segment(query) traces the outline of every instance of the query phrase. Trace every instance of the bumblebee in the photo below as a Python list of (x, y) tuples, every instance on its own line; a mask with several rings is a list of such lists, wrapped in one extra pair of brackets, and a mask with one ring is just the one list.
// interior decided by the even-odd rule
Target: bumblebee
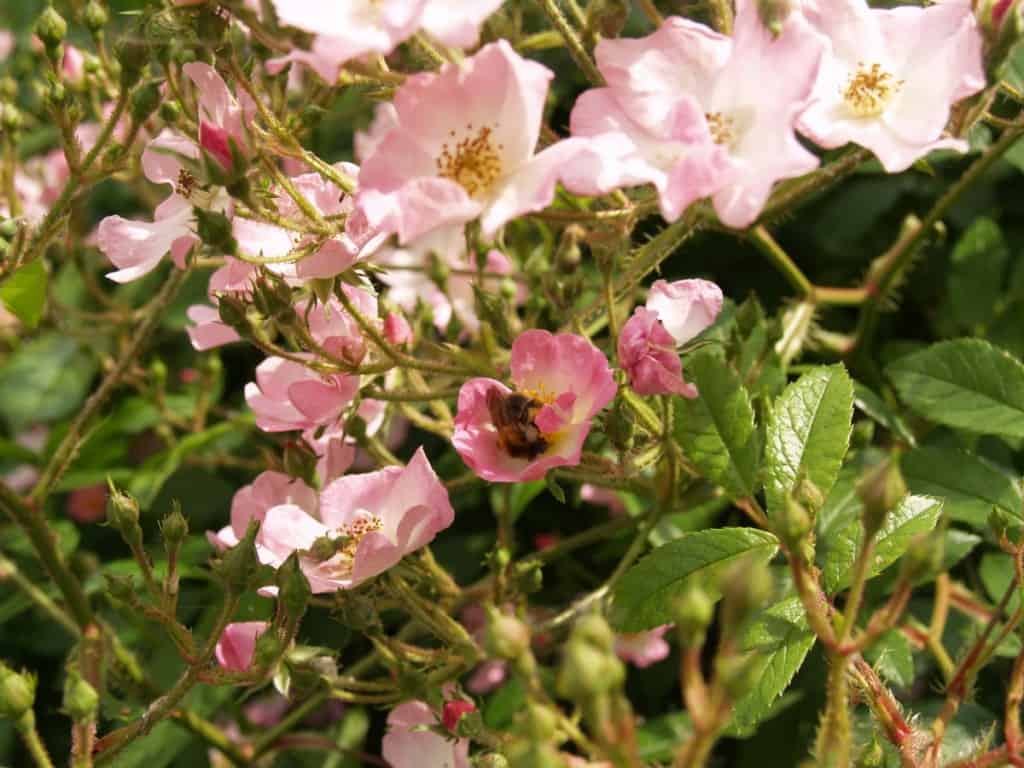
[(511, 457), (533, 460), (547, 449), (549, 444), (534, 421), (537, 413), (544, 405), (540, 402), (517, 393), (504, 394), (498, 388), (492, 388), (487, 392), (486, 401), (493, 424), (497, 430), (499, 446)]

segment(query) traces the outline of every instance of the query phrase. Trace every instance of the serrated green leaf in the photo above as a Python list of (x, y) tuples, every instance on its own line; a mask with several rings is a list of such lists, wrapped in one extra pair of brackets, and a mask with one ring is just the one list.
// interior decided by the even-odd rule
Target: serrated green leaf
[(1017, 519), (1022, 519), (1022, 508), (1024, 504), (1019, 487), (1009, 474), (977, 455), (953, 447), (939, 446), (923, 446), (906, 453), (901, 460), (901, 468), (906, 483), (911, 492), (944, 498), (946, 510), (952, 519), (965, 522), (979, 530), (987, 530), (989, 514), (996, 508)]
[(697, 386), (700, 394), (696, 399), (676, 398), (675, 435), (689, 458), (714, 482), (720, 485), (736, 498), (749, 497), (755, 492), (758, 463), (758, 444), (750, 398), (735, 372), (719, 357), (710, 352), (699, 352), (687, 360), (687, 375)]
[(751, 734), (755, 728), (772, 710), (774, 703), (789, 685), (817, 638), (807, 624), (805, 611), (798, 597), (789, 597), (765, 609), (748, 629), (742, 641), (742, 649), (753, 653), (756, 665), (755, 686), (737, 702), (733, 710), (732, 720), (726, 732), (728, 735), (742, 737)]
[(783, 509), (786, 496), (790, 493), (801, 476), (812, 482), (823, 495), (827, 495), (834, 484), (847, 451), (852, 427), (853, 383), (842, 365), (815, 368), (787, 387), (774, 404), (768, 420), (765, 461), (766, 469), (765, 489), (770, 515)]
[(979, 339), (959, 339), (935, 344), (925, 349), (898, 359), (886, 367), (886, 371), (902, 398), (913, 410), (934, 422), (976, 433), (997, 435), (1013, 438), (1024, 438), (1024, 364), (1005, 351)]
[(0, 414), (15, 433), (35, 422), (56, 420), (74, 412), (84, 400), (97, 367), (95, 360), (70, 337), (57, 333), (48, 333), (21, 345), (0, 371)]
[[(876, 576), (897, 561), (906, 551), (912, 539), (934, 528), (942, 509), (942, 499), (925, 496), (908, 495), (886, 516), (886, 520), (875, 539), (872, 562), (868, 572), (868, 579)], [(829, 536), (829, 554), (822, 571), (823, 585), (827, 593), (832, 594), (849, 586), (854, 563), (861, 544), (862, 528), (858, 515), (843, 521), (837, 520)]]
[(630, 568), (614, 587), (610, 619), (615, 628), (624, 632), (637, 632), (672, 622), (673, 601), (686, 585), (698, 579), (714, 598), (718, 596), (714, 577), (739, 559), (747, 556), (767, 562), (777, 551), (778, 541), (771, 533), (751, 528), (721, 528), (683, 534), (680, 538), (654, 550)]
[(21, 267), (0, 284), (0, 302), (26, 326), (33, 329), (37, 327), (44, 310), (47, 292), (48, 274), (42, 261), (37, 259)]
[(916, 444), (916, 439), (898, 413), (876, 393), (869, 388), (855, 380), (854, 385), (855, 398), (854, 403), (857, 409), (907, 443), (912, 446)]

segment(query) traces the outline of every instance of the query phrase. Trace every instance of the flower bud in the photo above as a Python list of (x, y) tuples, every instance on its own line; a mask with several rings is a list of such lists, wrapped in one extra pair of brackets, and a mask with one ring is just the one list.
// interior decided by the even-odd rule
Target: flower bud
[(717, 678), (730, 700), (735, 701), (741, 698), (754, 687), (762, 670), (755, 662), (754, 654), (721, 656), (716, 659), (715, 667)]
[(576, 622), (570, 639), (587, 643), (602, 651), (612, 652), (615, 644), (615, 635), (607, 621), (600, 614), (587, 614)]
[(122, 534), (124, 538), (134, 537), (135, 529), (139, 529), (140, 510), (137, 502), (131, 495), (121, 491), (108, 479), (109, 494), (107, 501), (107, 523)]
[(292, 552), (282, 565), (277, 569), (276, 578), (278, 589), (278, 600), (285, 614), (289, 620), (296, 622), (303, 616), (308, 606), (311, 596), (311, 589), (307, 579), (300, 567), (298, 552)]
[(250, 329), (249, 323), (244, 302), (236, 296), (229, 294), (223, 294), (218, 297), (217, 305), (219, 318), (222, 322), (235, 330), (244, 336)]
[(93, 32), (98, 32), (109, 22), (109, 15), (106, 9), (99, 0), (89, 0), (85, 8), (84, 15), (84, 21), (87, 28)]
[(178, 550), (188, 533), (188, 524), (180, 509), (180, 505), (175, 503), (171, 512), (166, 515), (160, 524), (160, 529), (166, 551), (169, 553)]
[(559, 271), (565, 274), (570, 274), (576, 271), (582, 260), (582, 252), (579, 244), (585, 235), (585, 231), (579, 224), (571, 224), (563, 230), (555, 256)]
[(761, 23), (773, 37), (778, 37), (782, 30), (783, 24), (789, 16), (792, 10), (790, 0), (757, 0), (757, 10)]
[(940, 528), (916, 537), (911, 542), (901, 561), (901, 568), (900, 579), (912, 583), (939, 571), (942, 565), (944, 554), (944, 533)]
[(630, 0), (593, 0), (587, 7), (587, 28), (593, 34), (597, 34), (609, 38), (616, 37), (620, 34), (628, 19), (630, 11)]
[[(0, 110), (0, 126), (6, 132), (14, 132), (20, 129), (22, 122), (22, 117), (20, 111), (13, 104), (4, 104)], [(10, 235), (4, 235), (9, 237), (14, 235)]]
[(149, 46), (144, 39), (136, 35), (130, 35), (123, 38), (116, 49), (116, 56), (121, 68), (120, 81), (123, 88), (131, 88), (138, 82), (143, 69), (150, 60)]
[(614, 447), (620, 451), (627, 451), (632, 448), (636, 429), (636, 422), (633, 414), (622, 398), (617, 398), (605, 421), (605, 432)]
[(196, 221), (196, 233), (202, 242), (216, 252), (227, 255), (234, 255), (237, 251), (238, 245), (233, 235), (231, 223), (224, 214), (216, 211), (209, 211), (195, 206), (193, 210)]
[(485, 632), (484, 645), (489, 655), (502, 659), (513, 660), (525, 653), (529, 649), (530, 639), (530, 633), (528, 627), (518, 619), (503, 613), (493, 606), (487, 606), (488, 622)]
[(130, 604), (137, 599), (136, 589), (133, 578), (126, 576), (122, 576), (108, 573), (104, 575), (106, 591), (111, 598), (122, 603)]
[(778, 526), (777, 534), (792, 550), (799, 550), (803, 540), (811, 530), (813, 525), (811, 517), (806, 508), (791, 496), (787, 495), (784, 502), (782, 518)]
[(131, 96), (130, 111), (131, 118), (137, 123), (144, 123), (160, 105), (161, 100), (160, 85), (158, 81), (151, 81), (137, 88)]
[(17, 723), (25, 715), (32, 712), (35, 699), (36, 680), (34, 676), (27, 672), (18, 673), (0, 662), (0, 718), (7, 719)]
[(464, 716), (477, 710), (473, 702), (460, 699), (454, 699), (445, 702), (442, 711), (442, 723), (447, 730), (454, 733), (457, 727)]
[(409, 343), (412, 339), (412, 330), (408, 322), (402, 314), (390, 312), (385, 317), (383, 329), (385, 337), (389, 343), (403, 346)]
[(180, 119), (181, 115), (181, 107), (178, 101), (164, 101), (160, 104), (159, 111), (161, 119), (168, 125), (176, 125)]
[(59, 110), (67, 103), (68, 97), (66, 86), (59, 82), (53, 80), (45, 90), (44, 97), (47, 107), (53, 110)]
[(863, 506), (862, 519), (867, 535), (872, 536), (883, 527), (887, 515), (907, 493), (907, 488), (900, 470), (898, 456), (892, 456), (874, 467), (857, 483), (855, 491)]
[(674, 606), (674, 617), (680, 642), (683, 647), (694, 647), (703, 644), (706, 629), (710, 624), (714, 614), (714, 603), (704, 589), (698, 584), (692, 582), (677, 599)]
[(284, 447), (282, 464), (286, 473), (292, 477), (301, 478), (308, 486), (315, 486), (316, 466), (319, 458), (305, 442), (292, 440), (286, 443)]
[(547, 706), (532, 702), (527, 705), (525, 710), (520, 717), (517, 726), (517, 730), (537, 743), (550, 741), (557, 733), (558, 719), (555, 713)]
[(260, 565), (255, 548), (255, 539), (260, 526), (257, 520), (251, 520), (244, 537), (239, 543), (224, 553), (216, 567), (216, 572), (224, 581), (227, 588), (237, 594), (245, 591), (254, 580)]
[(772, 578), (766, 563), (753, 558), (744, 558), (733, 566), (724, 576), (722, 585), (723, 603), (723, 620), (729, 631), (735, 631), (745, 623), (749, 617), (761, 611), (769, 600), (773, 591)]
[(475, 768), (509, 768), (509, 763), (507, 758), (500, 754), (495, 752), (483, 754), (471, 757), (471, 765)]
[(614, 654), (596, 646), (571, 637), (564, 649), (562, 663), (559, 669), (556, 684), (559, 694), (573, 701), (580, 702), (605, 694), (621, 685), (625, 679), (625, 666)]
[(259, 634), (256, 638), (252, 660), (258, 668), (264, 669), (272, 667), (280, 657), (284, 649), (282, 640), (275, 631), (271, 628)]
[(94, 719), (97, 715), (99, 703), (99, 696), (94, 687), (82, 677), (78, 670), (72, 668), (68, 672), (63, 689), (63, 710), (76, 723), (83, 723)]
[(67, 24), (63, 17), (52, 6), (48, 6), (37, 19), (34, 30), (37, 36), (46, 48), (47, 53), (52, 59), (56, 59), (56, 50), (62, 43), (67, 33)]

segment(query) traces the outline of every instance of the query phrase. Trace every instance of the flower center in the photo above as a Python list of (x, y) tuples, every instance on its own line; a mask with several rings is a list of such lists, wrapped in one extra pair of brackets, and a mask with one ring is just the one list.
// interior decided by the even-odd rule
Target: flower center
[(730, 117), (719, 112), (712, 112), (704, 114), (706, 119), (712, 139), (717, 144), (725, 146), (732, 146), (735, 142), (737, 138), (735, 121)]
[(361, 540), (370, 533), (380, 531), (383, 527), (383, 521), (378, 517), (368, 512), (362, 512), (356, 519), (337, 528), (337, 534), (344, 540), (339, 544), (337, 554), (323, 564), (334, 578), (343, 578), (351, 575), (355, 564), (356, 553)]
[(446, 142), (442, 145), (440, 154), (435, 161), (438, 175), (451, 180), (462, 186), (471, 197), (478, 199), (485, 196), (502, 174), (502, 162), (500, 152), (503, 148), (502, 144), (495, 144), (491, 126), (483, 126), (474, 133), (472, 123), (466, 125), (467, 136), (455, 142), (456, 133), (453, 129), (449, 134), (452, 143)]
[(196, 188), (198, 183), (196, 177), (188, 169), (180, 168), (175, 187), (175, 189), (178, 194), (187, 199), (191, 197)]
[(875, 117), (882, 114), (903, 84), (903, 80), (898, 80), (878, 63), (873, 63), (869, 66), (859, 61), (857, 71), (851, 75), (845, 88), (841, 92), (846, 105), (857, 117)]

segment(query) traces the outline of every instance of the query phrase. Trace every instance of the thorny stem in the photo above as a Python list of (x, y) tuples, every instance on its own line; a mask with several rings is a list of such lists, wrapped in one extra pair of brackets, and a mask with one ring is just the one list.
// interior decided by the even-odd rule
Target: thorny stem
[(599, 87), (605, 85), (604, 79), (586, 50), (580, 38), (560, 9), (557, 0), (536, 0), (553, 25), (562, 37), (571, 56), (592, 84)]

